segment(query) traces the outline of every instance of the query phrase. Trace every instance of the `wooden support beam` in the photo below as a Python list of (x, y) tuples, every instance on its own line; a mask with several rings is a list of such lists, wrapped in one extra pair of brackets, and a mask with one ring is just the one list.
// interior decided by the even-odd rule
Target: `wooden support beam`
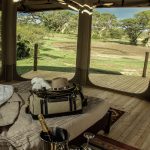
[[(80, 10), (79, 15), (78, 32), (77, 50), (76, 65), (76, 71), (74, 80), (81, 85), (86, 85), (88, 80), (88, 76), (90, 60), (91, 41), (91, 32), (92, 18), (92, 14), (85, 12), (87, 11)], [(90, 6), (90, 1), (86, 0), (85, 0), (84, 3)]]
[(3, 68), (2, 74), (3, 80), (8, 81), (10, 81), (14, 79), (14, 73), (16, 69), (16, 21), (17, 11), (15, 3), (12, 2), (14, 1), (8, 0), (4, 0), (2, 4), (2, 58), (3, 64), (2, 68)]

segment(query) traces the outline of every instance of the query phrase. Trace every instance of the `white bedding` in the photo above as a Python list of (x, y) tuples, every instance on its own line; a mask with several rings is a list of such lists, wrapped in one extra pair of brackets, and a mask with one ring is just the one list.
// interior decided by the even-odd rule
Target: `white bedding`
[(13, 90), (13, 86), (9, 85), (6, 85), (0, 84), (0, 106), (7, 101), (8, 101), (13, 94), (14, 88)]
[(19, 113), (21, 100), (20, 99), (17, 93), (14, 93), (9, 101), (2, 106), (0, 108), (0, 128), (5, 126), (10, 125), (14, 123)]
[[(70, 141), (79, 135), (88, 128), (94, 124), (99, 120), (105, 115), (109, 108), (109, 104), (105, 101), (97, 98), (89, 98), (90, 100), (88, 104), (88, 107), (84, 109), (84, 113), (83, 114), (68, 116), (59, 117), (46, 119), (46, 121), (49, 127), (60, 126), (58, 127), (66, 128), (70, 135)], [(20, 112), (20, 114), (16, 122), (10, 128), (6, 134), (6, 137), (2, 137), (5, 138), (19, 150), (39, 150), (41, 149), (40, 144), (40, 139), (39, 134), (41, 130), (40, 124), (39, 121), (33, 120), (31, 116), (25, 113), (25, 106), (23, 106)]]

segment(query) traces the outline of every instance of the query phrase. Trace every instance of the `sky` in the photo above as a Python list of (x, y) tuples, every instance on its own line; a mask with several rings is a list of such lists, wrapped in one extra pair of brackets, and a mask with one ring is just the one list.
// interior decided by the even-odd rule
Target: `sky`
[(142, 11), (149, 10), (150, 10), (150, 8), (97, 8), (96, 10), (102, 13), (108, 12), (109, 13), (113, 14), (119, 19), (121, 19), (132, 18), (134, 15), (135, 14)]

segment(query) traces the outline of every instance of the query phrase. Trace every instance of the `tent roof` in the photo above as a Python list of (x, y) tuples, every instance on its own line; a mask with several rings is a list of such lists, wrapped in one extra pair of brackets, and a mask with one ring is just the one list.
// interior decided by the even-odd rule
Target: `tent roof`
[[(54, 10), (65, 9), (72, 8), (69, 6), (73, 6), (75, 8), (80, 9), (81, 4), (83, 7), (83, 1), (85, 0), (13, 0), (15, 1), (19, 1), (17, 2), (16, 3), (18, 11), (29, 12), (39, 11), (48, 10)], [(102, 4), (107, 3), (112, 3), (114, 4), (110, 6), (113, 7), (150, 7), (150, 0), (91, 0), (91, 6), (100, 7), (109, 7), (105, 5)], [(0, 7), (1, 9), (2, 1), (2, 0), (0, 0)], [(121, 2), (125, 1), (124, 2), (124, 3)]]
[[(17, 5), (18, 11), (24, 11), (28, 12), (33, 11), (53, 10), (62, 9), (67, 9), (71, 7), (69, 6), (73, 6), (75, 8), (80, 9), (81, 5), (83, 6), (83, 0), (17, 0), (20, 1), (16, 3)], [(122, 2), (124, 1), (123, 6), (124, 7), (150, 7), (150, 0), (95, 0), (91, 0), (91, 6), (100, 7), (108, 7), (104, 5), (103, 4), (107, 2), (111, 2), (114, 4), (110, 7), (122, 7)], [(0, 0), (1, 1), (3, 0)]]

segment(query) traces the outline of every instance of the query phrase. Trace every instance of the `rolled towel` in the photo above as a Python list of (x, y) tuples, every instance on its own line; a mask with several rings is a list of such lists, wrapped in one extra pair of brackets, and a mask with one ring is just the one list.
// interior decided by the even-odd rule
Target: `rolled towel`
[(35, 77), (31, 80), (31, 83), (32, 85), (36, 83), (39, 83), (45, 80), (43, 78)]
[(32, 89), (33, 90), (39, 90), (43, 88), (44, 86), (47, 90), (51, 88), (50, 84), (42, 78), (35, 77), (35, 79), (34, 77), (31, 81), (32, 86), (33, 84)]
[(34, 85), (33, 83), (32, 90), (38, 90), (42, 89), (42, 88), (41, 84), (37, 83), (35, 83)]
[(42, 89), (44, 86), (46, 89), (47, 90), (51, 88), (51, 87), (49, 83), (45, 81), (41, 82)]

